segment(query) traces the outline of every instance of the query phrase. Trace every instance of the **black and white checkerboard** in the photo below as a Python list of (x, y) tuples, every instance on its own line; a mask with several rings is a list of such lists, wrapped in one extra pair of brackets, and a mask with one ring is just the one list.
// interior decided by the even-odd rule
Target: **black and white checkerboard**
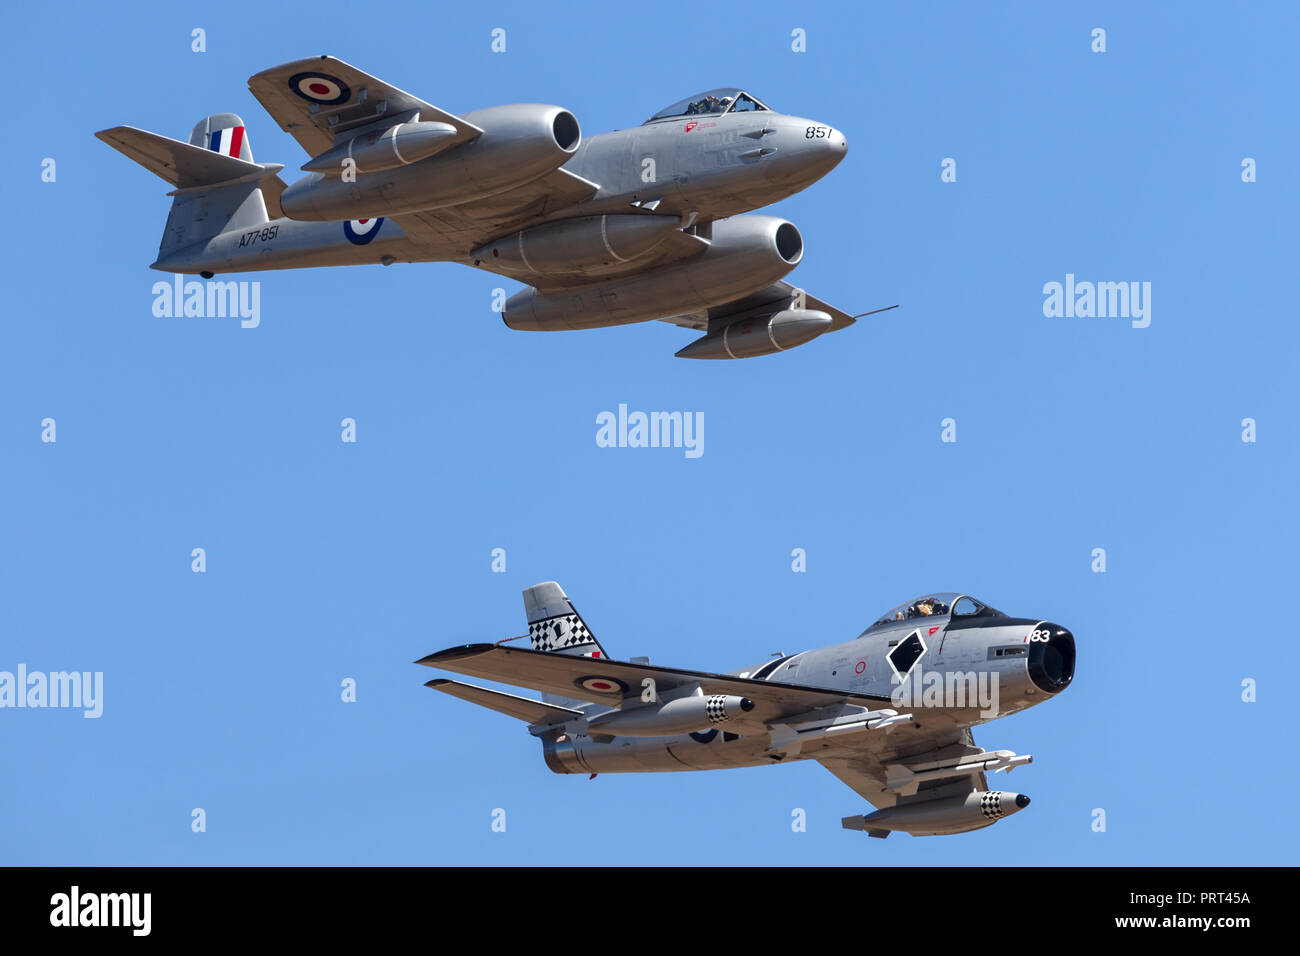
[(587, 644), (596, 645), (595, 639), (580, 617), (576, 613), (558, 616), (529, 624), (529, 631), (532, 648), (537, 651), (552, 652)]

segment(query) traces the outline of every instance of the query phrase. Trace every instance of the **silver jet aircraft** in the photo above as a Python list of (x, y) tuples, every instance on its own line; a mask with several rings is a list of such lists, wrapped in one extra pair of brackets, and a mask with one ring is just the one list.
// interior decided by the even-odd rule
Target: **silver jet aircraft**
[(855, 318), (782, 281), (804, 256), (804, 240), (794, 224), (772, 215), (740, 215), (798, 192), (824, 176), (845, 157), (845, 135), (823, 122), (780, 114), (744, 90), (729, 87), (690, 97), (658, 112), (640, 126), (583, 139), (576, 116), (557, 105), (513, 104), (452, 115), (337, 59), (325, 56), (284, 64), (249, 78), (250, 91), (309, 154), (304, 177), (286, 186), (280, 164), (254, 163), (243, 119), (227, 112), (202, 119), (186, 143), (126, 126), (103, 130), (95, 135), (176, 187), (154, 269), (203, 275), (348, 264), (455, 261), (527, 283), (504, 304), (504, 322), (513, 329), (552, 330), (596, 328), (659, 319), (705, 333), (676, 353), (683, 358), (733, 359), (783, 351), (852, 324)]
[(722, 675), (652, 665), (644, 658), (616, 662), (608, 656), (558, 584), (549, 581), (523, 591), (532, 649), (510, 647), (508, 642), (460, 645), (425, 657), (416, 663), (543, 692), (540, 701), (446, 679), (430, 680), (426, 686), (525, 721), (541, 741), (547, 766), (557, 774), (703, 770), (764, 765), (804, 759), (815, 759), (877, 809), (842, 819), (842, 826), (882, 838), (894, 830), (919, 835), (953, 834), (983, 828), (1029, 805), (1027, 795), (988, 788), (986, 772), (1011, 770), (1033, 759), (1007, 750), (985, 751), (974, 744), (970, 727), (1049, 700), (1071, 684), (1075, 661), (1074, 635), (1061, 625), (1035, 619), (1010, 617), (967, 595), (935, 592), (890, 610), (855, 640), (774, 659)]

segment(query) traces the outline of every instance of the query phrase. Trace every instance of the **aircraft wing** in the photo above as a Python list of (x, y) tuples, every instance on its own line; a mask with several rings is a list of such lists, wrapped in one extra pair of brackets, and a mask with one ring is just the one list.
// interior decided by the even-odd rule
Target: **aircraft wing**
[(571, 698), (578, 697), (618, 707), (627, 698), (639, 699), (643, 679), (651, 678), (660, 693), (679, 687), (698, 684), (704, 694), (738, 695), (755, 701), (755, 710), (745, 716), (752, 721), (772, 721), (835, 705), (854, 704), (873, 709), (890, 704), (889, 698), (847, 694), (843, 692), (728, 675), (513, 648), (498, 644), (471, 644), (454, 647), (420, 659), (419, 664)]
[(482, 129), (333, 57), (322, 56), (289, 62), (258, 73), (248, 79), (249, 89), (280, 126), (294, 137), (313, 158), (332, 147), (338, 134), (359, 127), (381, 122), (388, 116), (395, 122), (407, 121), (412, 113), (418, 111), (420, 120), (447, 123), (457, 130), (452, 145), (471, 140), (482, 134)]
[(883, 765), (871, 758), (855, 757), (835, 759), (827, 758), (817, 760), (821, 764), (856, 793), (875, 807), (881, 809), (895, 805), (898, 797), (894, 792), (885, 787)]
[[(969, 728), (956, 728), (949, 725), (934, 729), (903, 727), (888, 735), (880, 735), (859, 745), (870, 749), (860, 749), (851, 756), (817, 758), (819, 762), (844, 783), (879, 810), (900, 802), (899, 779), (907, 774), (908, 765), (928, 767), (933, 764), (954, 764), (982, 756), (984, 752), (975, 745)], [(983, 772), (920, 781), (916, 786), (916, 792), (903, 798), (910, 801), (920, 801), (968, 793), (976, 789), (987, 789), (987, 779)]]
[(537, 179), (494, 196), (450, 207), (406, 213), (391, 217), (410, 240), (435, 257), (467, 260), (470, 250), (501, 236), (547, 218), (556, 212), (589, 199), (600, 186), (561, 167)]
[[(250, 90), (281, 127), (295, 138), (313, 158), (333, 147), (337, 136), (360, 127), (409, 121), (417, 111), (420, 120), (448, 123), (457, 129), (450, 146), (476, 139), (484, 130), (331, 56), (296, 60), (253, 75), (248, 81)], [(417, 247), (431, 258), (468, 261), (469, 250), (509, 232), (543, 220), (562, 210), (593, 197), (600, 185), (560, 168), (533, 181), (496, 195), (450, 207), (403, 214), (391, 218)]]
[(715, 327), (727, 324), (732, 317), (748, 311), (770, 306), (773, 310), (791, 307), (801, 293), (803, 300), (803, 308), (825, 312), (832, 317), (832, 325), (828, 331), (837, 331), (855, 323), (855, 319), (847, 313), (784, 281), (779, 281), (749, 295), (714, 308), (664, 318), (660, 320), (683, 327), (705, 332), (709, 331), (711, 324)]
[(260, 185), (268, 216), (272, 220), (283, 218), (283, 213), (279, 199), (288, 185), (277, 175), (261, 180)]

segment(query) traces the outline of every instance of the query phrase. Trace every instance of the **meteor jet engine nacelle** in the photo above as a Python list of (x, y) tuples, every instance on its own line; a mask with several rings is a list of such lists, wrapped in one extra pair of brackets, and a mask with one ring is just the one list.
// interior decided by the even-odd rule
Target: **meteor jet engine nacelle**
[(830, 315), (822, 311), (790, 309), (736, 320), (726, 326), (719, 332), (714, 332), (694, 341), (676, 353), (676, 357), (702, 359), (739, 359), (782, 351), (805, 344), (830, 329), (833, 321)]
[(588, 735), (599, 735), (639, 737), (657, 737), (697, 731), (713, 725), (722, 724), (754, 708), (754, 702), (747, 698), (728, 695), (697, 695), (669, 701), (659, 706), (649, 705), (611, 712), (592, 719), (588, 725)]
[(461, 118), (485, 130), (477, 138), (410, 164), (374, 172), (359, 172), (354, 183), (316, 172), (286, 187), (279, 202), (285, 215), (295, 220), (318, 221), (354, 220), (457, 205), (488, 197), (536, 180), (565, 163), (579, 147), (582, 137), (576, 117), (556, 105), (516, 104), (469, 112)]
[(639, 257), (661, 243), (681, 223), (677, 216), (611, 214), (558, 221), (518, 232), (478, 247), (471, 254), (476, 264), (485, 260), (493, 271), (519, 277), (526, 281), (530, 276), (585, 275), (598, 274), (602, 266), (613, 266)]
[(448, 147), (456, 132), (454, 125), (440, 122), (408, 122), (390, 126), (381, 131), (359, 134), (345, 143), (319, 155), (301, 167), (305, 171), (337, 176), (344, 172), (346, 160), (351, 160), (358, 174), (378, 172), (411, 164), (440, 152)]
[(530, 287), (508, 299), (503, 317), (506, 325), (513, 329), (538, 331), (593, 328), (632, 323), (704, 310), (744, 297), (784, 277), (801, 261), (804, 243), (797, 227), (784, 219), (761, 215), (746, 215), (715, 221), (707, 247), (694, 257), (629, 277), (599, 282), (546, 294)]
[(878, 810), (868, 815), (845, 818), (841, 822), (845, 828), (863, 830), (874, 836), (886, 836), (889, 831), (902, 831), (917, 836), (959, 833), (986, 827), (1027, 807), (1031, 799), (1026, 795), (1000, 791), (977, 791), (965, 795), (901, 804)]

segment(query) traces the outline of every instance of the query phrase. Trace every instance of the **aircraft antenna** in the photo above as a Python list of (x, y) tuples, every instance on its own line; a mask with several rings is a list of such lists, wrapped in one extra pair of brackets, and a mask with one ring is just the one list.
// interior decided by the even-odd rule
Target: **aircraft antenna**
[(893, 309), (898, 308), (899, 304), (896, 304), (891, 306), (878, 309), (852, 316), (851, 318), (856, 319), (876, 314)]

